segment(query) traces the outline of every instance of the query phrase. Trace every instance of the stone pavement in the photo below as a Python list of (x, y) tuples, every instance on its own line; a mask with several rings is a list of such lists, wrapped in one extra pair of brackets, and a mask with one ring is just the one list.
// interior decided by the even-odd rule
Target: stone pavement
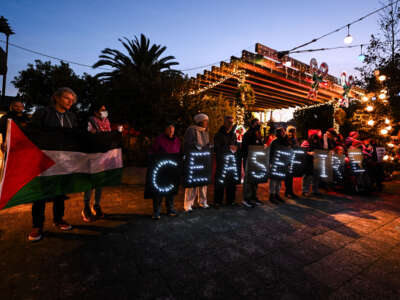
[[(0, 299), (400, 299), (400, 181), (387, 182), (385, 192), (368, 196), (353, 196), (330, 192), (319, 198), (288, 200), (286, 204), (274, 205), (267, 201), (267, 184), (261, 185), (259, 194), (266, 205), (251, 209), (239, 207), (224, 207), (220, 209), (197, 209), (192, 213), (173, 218), (163, 215), (160, 221), (151, 220), (151, 202), (143, 199), (142, 170), (127, 169), (123, 186), (104, 189), (103, 207), (107, 215), (105, 219), (87, 225), (81, 220), (82, 194), (74, 194), (66, 203), (66, 219), (74, 225), (74, 230), (60, 233), (51, 225), (51, 203), (46, 212), (45, 239), (38, 243), (30, 243), (25, 239), (31, 224), (30, 205), (23, 205), (0, 212)], [(176, 200), (177, 209), (183, 210), (182, 190)], [(241, 187), (238, 187), (237, 199), (241, 199)], [(209, 200), (213, 192), (210, 186)]]

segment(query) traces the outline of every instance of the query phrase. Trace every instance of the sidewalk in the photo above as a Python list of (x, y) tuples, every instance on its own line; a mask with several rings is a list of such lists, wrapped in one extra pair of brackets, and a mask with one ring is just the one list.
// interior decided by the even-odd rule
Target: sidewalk
[[(23, 205), (0, 212), (0, 249), (2, 256), (0, 263), (0, 299), (244, 299), (400, 299), (400, 181), (387, 182), (385, 192), (367, 197), (328, 193), (322, 198), (288, 200), (286, 204), (274, 205), (267, 201), (268, 184), (261, 185), (258, 192), (265, 205), (256, 208), (226, 207), (219, 209), (197, 209), (192, 213), (173, 218), (162, 215), (160, 222), (151, 220), (151, 201), (143, 199), (144, 169), (126, 169), (123, 186), (104, 188), (103, 209), (107, 215), (105, 219), (89, 224), (83, 222), (80, 217), (83, 194), (73, 194), (66, 202), (66, 219), (74, 225), (74, 230), (62, 233), (52, 226), (52, 205), (48, 203), (46, 211), (45, 239), (38, 243), (30, 243), (25, 239), (31, 228), (30, 205)], [(183, 210), (183, 188), (176, 199), (177, 210)], [(213, 200), (213, 191), (210, 185), (208, 199)], [(241, 200), (241, 185), (237, 192), (237, 201)]]

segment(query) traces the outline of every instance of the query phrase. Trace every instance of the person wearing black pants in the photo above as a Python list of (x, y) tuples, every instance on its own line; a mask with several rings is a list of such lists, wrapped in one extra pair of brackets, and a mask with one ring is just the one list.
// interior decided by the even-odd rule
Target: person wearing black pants
[[(287, 134), (286, 139), (287, 137), (287, 143), (290, 148), (297, 147), (299, 146), (296, 136), (296, 128), (293, 126), (288, 126), (287, 129)], [(293, 191), (293, 177), (288, 174), (287, 174), (284, 181), (285, 183), (285, 197), (290, 197), (294, 199), (298, 198), (298, 197)]]
[(229, 116), (225, 116), (224, 120), (224, 124), (219, 130), (216, 134), (214, 138), (214, 148), (216, 155), (216, 169), (214, 197), (214, 204), (216, 208), (222, 205), (224, 196), (224, 192), (226, 191), (226, 201), (227, 205), (233, 205), (235, 202), (236, 184), (235, 180), (231, 178), (227, 179), (228, 182), (221, 183), (219, 180), (223, 172), (224, 164), (224, 154), (230, 153), (236, 157), (236, 160), (238, 160), (236, 156), (237, 150), (237, 141), (235, 132), (235, 128), (233, 124), (233, 117)]
[[(59, 128), (78, 128), (78, 122), (75, 114), (69, 111), (71, 107), (76, 101), (77, 97), (74, 91), (69, 88), (59, 88), (53, 95), (51, 99), (51, 105), (45, 108), (37, 110), (32, 117), (31, 126), (45, 130)], [(45, 217), (45, 212), (46, 202), (53, 202), (53, 217), (54, 225), (63, 231), (72, 229), (72, 226), (63, 219), (64, 215), (64, 200), (67, 198), (64, 194), (53, 198), (35, 200), (32, 205), (32, 216), (33, 228), (28, 237), (28, 241), (38, 241), (42, 239), (42, 234)]]

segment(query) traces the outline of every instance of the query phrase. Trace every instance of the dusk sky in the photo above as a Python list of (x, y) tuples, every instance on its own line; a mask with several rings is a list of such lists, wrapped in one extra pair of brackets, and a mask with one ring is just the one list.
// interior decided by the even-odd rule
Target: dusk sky
[[(233, 55), (239, 56), (242, 49), (254, 51), (255, 42), (259, 42), (278, 50), (285, 50), (301, 44), (346, 24), (382, 6), (378, 0), (338, 0), (334, 1), (294, 0), (267, 1), (255, 0), (244, 1), (230, 0), (205, 0), (201, 1), (183, 0), (131, 1), (125, 0), (108, 1), (102, 0), (93, 1), (83, 0), (56, 1), (34, 0), (2, 0), (0, 15), (8, 19), (11, 26), (15, 33), (9, 41), (18, 45), (54, 56), (90, 65), (95, 63), (102, 49), (106, 47), (123, 49), (117, 39), (125, 36), (131, 39), (143, 32), (152, 42), (167, 46), (166, 55), (174, 55), (180, 64), (177, 69), (185, 69), (205, 65), (226, 59)], [(355, 74), (354, 68), (361, 65), (357, 58), (360, 52), (359, 48), (296, 55), (292, 56), (306, 63), (314, 56), (320, 63), (324, 61), (328, 63), (332, 75), (339, 76), (342, 71)], [(16, 95), (17, 91), (10, 82), (17, 74), (36, 59), (49, 60), (43, 57), (10, 46), (9, 51), (9, 67), (7, 87), (7, 95)], [(371, 34), (379, 32), (377, 21), (378, 16), (374, 15), (350, 27), (354, 40), (353, 44), (368, 42)], [(347, 32), (343, 30), (307, 47), (312, 48), (343, 46), (343, 40)], [(95, 74), (98, 70), (70, 65), (77, 74), (87, 73)], [(204, 70), (200, 68), (188, 74), (193, 75)], [(5, 40), (3, 34), (0, 39)]]

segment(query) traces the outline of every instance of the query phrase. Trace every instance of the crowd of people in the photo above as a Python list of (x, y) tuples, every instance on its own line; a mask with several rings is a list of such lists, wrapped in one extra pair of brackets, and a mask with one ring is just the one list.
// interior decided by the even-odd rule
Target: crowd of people
[[(277, 128), (274, 133), (264, 139), (261, 132), (261, 125), (259, 119), (252, 119), (250, 127), (243, 136), (241, 144), (237, 140), (233, 116), (226, 116), (223, 124), (215, 135), (213, 146), (210, 141), (207, 128), (209, 120), (206, 114), (197, 114), (194, 118), (194, 124), (187, 129), (183, 138), (183, 147), (180, 147), (179, 139), (173, 135), (175, 127), (171, 122), (166, 125), (166, 131), (156, 138), (152, 149), (151, 154), (168, 153), (186, 153), (192, 150), (214, 150), (216, 166), (215, 177), (216, 179), (223, 170), (223, 156), (228, 152), (234, 154), (246, 173), (246, 168), (249, 146), (259, 146), (270, 147), (270, 161), (274, 155), (274, 152), (280, 147), (294, 148), (301, 147), (306, 151), (306, 159), (305, 174), (302, 179), (302, 197), (321, 196), (320, 188), (334, 188), (320, 181), (319, 175), (314, 170), (314, 158), (316, 150), (326, 150), (339, 155), (345, 156), (344, 176), (340, 181), (337, 177), (334, 182), (334, 187), (341, 186), (348, 188), (362, 185), (370, 187), (374, 184), (378, 190), (382, 190), (382, 184), (384, 177), (382, 164), (378, 160), (376, 141), (370, 139), (360, 140), (358, 132), (352, 131), (346, 139), (332, 128), (328, 129), (325, 133), (317, 129), (309, 130), (307, 139), (300, 143), (297, 139), (295, 126), (281, 127)], [(275, 204), (286, 202), (280, 193), (283, 181), (285, 189), (285, 197), (294, 199), (298, 198), (293, 189), (293, 177), (289, 175), (284, 180), (269, 177), (269, 201)], [(214, 183), (214, 194), (213, 207), (218, 208), (223, 204), (224, 196), (226, 205), (236, 205), (236, 188), (237, 182), (231, 181), (221, 185), (215, 178)], [(192, 212), (197, 198), (197, 208), (209, 208), (207, 196), (207, 185), (197, 187), (185, 188), (184, 205), (185, 212)], [(243, 185), (243, 198), (239, 204), (249, 208), (265, 204), (258, 197), (257, 192), (258, 184), (250, 181), (245, 175)], [(358, 148), (363, 155), (363, 166), (365, 170), (365, 174), (359, 178), (352, 173), (350, 161), (347, 152)], [(173, 196), (166, 196), (167, 214), (171, 216), (177, 216), (173, 202)], [(160, 220), (160, 212), (161, 198), (158, 196), (153, 199), (154, 207), (153, 219)]]
[[(264, 139), (261, 133), (261, 125), (259, 119), (252, 119), (250, 127), (239, 142), (236, 135), (236, 127), (233, 116), (226, 116), (223, 124), (215, 135), (213, 143), (211, 143), (208, 130), (209, 117), (201, 112), (193, 117), (194, 124), (187, 128), (182, 141), (175, 134), (175, 125), (171, 122), (167, 123), (164, 131), (155, 139), (149, 154), (152, 155), (166, 153), (176, 154), (196, 150), (206, 150), (215, 152), (216, 174), (221, 174), (224, 163), (224, 154), (228, 152), (232, 153), (245, 171), (250, 146), (259, 146), (270, 147), (270, 158), (280, 146), (292, 148), (301, 147), (307, 151), (306, 170), (302, 183), (302, 196), (321, 195), (319, 191), (321, 184), (318, 176), (314, 173), (313, 158), (316, 150), (328, 150), (340, 155), (346, 155), (347, 151), (353, 149), (360, 149), (364, 156), (365, 168), (378, 189), (382, 190), (383, 172), (382, 166), (378, 161), (376, 150), (377, 145), (372, 139), (360, 140), (358, 132), (353, 132), (345, 139), (333, 129), (329, 129), (323, 135), (321, 130), (309, 130), (307, 139), (300, 143), (297, 139), (295, 127), (291, 126), (277, 128), (274, 133)], [(28, 124), (44, 130), (58, 128), (78, 128), (79, 124), (76, 115), (69, 110), (77, 100), (76, 94), (70, 88), (60, 88), (52, 95), (50, 106), (36, 110), (31, 119), (24, 113), (24, 104), (20, 101), (13, 101), (10, 106), (10, 112), (0, 119), (0, 132), (5, 140), (7, 128), (7, 119), (13, 119), (19, 126), (24, 127)], [(245, 176), (243, 184), (243, 198), (237, 203), (236, 198), (236, 187), (239, 182), (232, 182), (221, 184), (218, 180), (214, 180), (214, 197), (213, 206), (218, 209), (225, 202), (226, 206), (240, 204), (245, 207), (250, 208), (265, 204), (258, 198), (258, 184), (250, 181)], [(53, 202), (53, 224), (61, 230), (69, 230), (73, 227), (64, 220), (64, 202), (67, 196), (61, 195), (50, 199), (38, 199), (32, 203), (32, 218), (33, 228), (27, 239), (31, 241), (37, 241), (43, 238), (43, 229), (46, 202)], [(100, 205), (102, 192), (101, 188), (85, 191), (83, 201), (82, 218), (84, 222), (90, 222), (105, 217)], [(111, 132), (111, 127), (106, 106), (93, 104), (90, 110), (90, 116), (87, 120), (85, 130), (94, 134), (101, 132)], [(193, 208), (198, 207), (206, 209), (210, 207), (207, 196), (207, 185), (185, 188), (184, 199), (184, 212), (191, 212)], [(280, 193), (283, 180), (285, 188), (285, 198), (298, 198), (293, 189), (293, 177), (287, 175), (285, 180), (269, 178), (269, 201), (275, 204), (286, 202)], [(153, 195), (153, 219), (160, 220), (162, 196)], [(168, 216), (178, 216), (174, 206), (174, 195), (167, 195), (165, 201)], [(89, 205), (94, 191), (94, 206)], [(5, 152), (5, 142), (1, 149)], [(350, 168), (349, 163), (347, 158), (347, 168)]]

